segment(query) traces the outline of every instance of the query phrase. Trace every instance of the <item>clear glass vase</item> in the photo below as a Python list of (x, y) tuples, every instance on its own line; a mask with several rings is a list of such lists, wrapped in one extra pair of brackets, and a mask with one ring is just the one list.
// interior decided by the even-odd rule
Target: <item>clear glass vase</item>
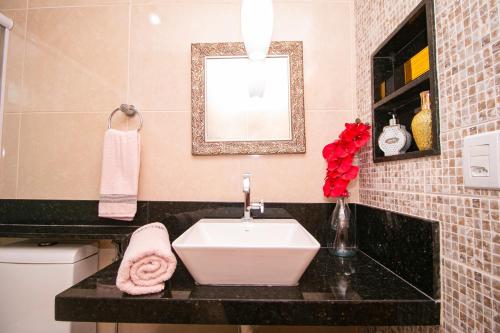
[(338, 197), (335, 208), (330, 219), (331, 236), (327, 244), (330, 254), (341, 257), (351, 257), (355, 255), (357, 250), (356, 237), (356, 228), (354, 219), (351, 218), (351, 212), (347, 203), (347, 197)]

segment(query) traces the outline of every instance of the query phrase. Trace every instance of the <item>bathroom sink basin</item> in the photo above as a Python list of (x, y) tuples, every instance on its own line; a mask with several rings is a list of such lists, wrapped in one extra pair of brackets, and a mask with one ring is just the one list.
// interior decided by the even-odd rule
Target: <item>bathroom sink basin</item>
[(297, 285), (300, 278), (320, 248), (318, 241), (294, 219), (256, 219), (251, 222), (243, 222), (239, 219), (202, 219), (190, 228), (174, 241), (172, 245), (176, 252), (198, 284), (207, 285), (259, 285), (290, 286)]

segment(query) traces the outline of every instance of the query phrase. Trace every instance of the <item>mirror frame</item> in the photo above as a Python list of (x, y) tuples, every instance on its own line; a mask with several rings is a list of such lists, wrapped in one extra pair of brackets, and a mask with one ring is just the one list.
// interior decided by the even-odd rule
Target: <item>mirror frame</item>
[(197, 43), (191, 44), (191, 92), (192, 124), (192, 155), (240, 155), (306, 153), (304, 98), (303, 59), (303, 45), (301, 41), (272, 41), (269, 51), (269, 55), (285, 55), (289, 56), (290, 80), (289, 90), (290, 94), (291, 128), (292, 140), (240, 141), (230, 141), (206, 142), (205, 137), (205, 57), (222, 56), (246, 56), (244, 44), (240, 42), (222, 43)]

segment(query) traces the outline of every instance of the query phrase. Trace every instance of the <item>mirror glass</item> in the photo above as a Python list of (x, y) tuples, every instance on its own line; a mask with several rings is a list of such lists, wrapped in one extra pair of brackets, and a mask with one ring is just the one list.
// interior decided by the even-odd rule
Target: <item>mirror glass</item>
[[(302, 42), (272, 42), (268, 56), (262, 64), (251, 63), (246, 55), (243, 43), (214, 43), (192, 44), (192, 130), (193, 138), (192, 153), (196, 155), (305, 153), (305, 138), (303, 94)], [(263, 87), (263, 95), (251, 97), (251, 87)], [(252, 85), (257, 82), (261, 84)]]
[(252, 78), (252, 66), (247, 57), (207, 57), (205, 61), (205, 80), (206, 84), (205, 115), (206, 132), (206, 142), (230, 141), (291, 140), (291, 116), (289, 98), (289, 59), (287, 55), (269, 57), (263, 64), (262, 79), (265, 85), (263, 97), (250, 97), (249, 88)]

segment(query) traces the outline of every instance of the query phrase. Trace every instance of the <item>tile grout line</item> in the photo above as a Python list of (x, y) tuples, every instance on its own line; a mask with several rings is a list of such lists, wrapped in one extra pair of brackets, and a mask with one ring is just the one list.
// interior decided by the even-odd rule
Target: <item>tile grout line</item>
[[(130, 105), (130, 70), (131, 48), (131, 20), (132, 6), (130, 2), (129, 1), (128, 8), (128, 25), (127, 56), (127, 75), (126, 96), (126, 103)], [(130, 117), (127, 117), (127, 130), (130, 130)]]
[(130, 4), (130, 0), (125, 0), (127, 1), (116, 2), (102, 3), (98, 3), (83, 5), (66, 5), (54, 6), (56, 5), (50, 6), (36, 6), (30, 7), (28, 3), (26, 9), (29, 10), (35, 10), (56, 9), (77, 8), (81, 8), (98, 7), (102, 7), (121, 6), (125, 5)]
[(305, 106), (304, 111), (305, 109), (305, 112), (347, 112), (353, 112), (355, 108), (356, 107), (352, 106), (349, 108), (329, 107), (309, 107)]
[[(34, 115), (41, 114), (69, 114), (67, 115), (74, 114), (110, 114), (110, 111), (107, 109), (101, 109), (103, 110), (95, 111), (26, 111), (22, 113), (25, 114), (30, 114)], [(189, 110), (182, 110), (178, 109), (180, 110), (163, 110), (159, 111), (141, 110), (140, 109), (141, 113), (191, 113), (191, 111)], [(21, 114), (19, 113), (7, 113), (13, 115), (17, 114)]]
[[(444, 257), (445, 248), (444, 239), (444, 233), (443, 222), (440, 220), (438, 224), (439, 234), (439, 287), (440, 296), (444, 296), (445, 285), (444, 280), (445, 280), (442, 265), (442, 261)], [(437, 99), (439, 109), (443, 106), (442, 100), (445, 100), (445, 93), (444, 89), (440, 89), (439, 79), (442, 72), (440, 61), (436, 61), (435, 68), (435, 78), (438, 88), (438, 94)], [(440, 149), (440, 156), (439, 160), (443, 160), (442, 153), (445, 149), (444, 144), (448, 145), (448, 141), (445, 136), (454, 134), (453, 130), (446, 126), (448, 128), (438, 134), (439, 145)], [(424, 165), (424, 192), (428, 185), (427, 183), (426, 170), (434, 170), (432, 163), (431, 161), (429, 165)], [(440, 306), (440, 326), (443, 326), (445, 322), (445, 306)], [(447, 113), (444, 109), (443, 112), (438, 114), (438, 120), (440, 128), (442, 122), (444, 126), (446, 120), (443, 119)], [(432, 206), (432, 198), (424, 193), (424, 208), (428, 205)], [(439, 47), (439, 38), (436, 38), (435, 45), (435, 57), (437, 57), (437, 51)], [(438, 29), (436, 19), (433, 25), (436, 36)], [(431, 9), (434, 13), (434, 17), (437, 17), (436, 8), (435, 4), (433, 4), (433, 8)]]
[[(350, 56), (349, 58), (351, 70), (351, 78), (350, 78), (352, 86), (354, 88), (356, 87), (357, 77), (357, 68), (356, 63), (357, 65), (356, 50), (356, 23), (355, 6), (354, 1), (349, 1), (349, 9), (352, 20), (351, 19), (350, 32), (351, 43), (350, 46)], [(352, 110), (351, 108), (352, 115), (356, 118), (360, 117), (357, 106), (357, 89), (353, 89), (352, 88), (351, 99), (351, 104)]]
[[(23, 57), (21, 69), (21, 95), (24, 96), (26, 95), (25, 90), (25, 78), (26, 56), (27, 52), (28, 30), (28, 21), (29, 15), (28, 4), (28, 0), (27, 0), (26, 4), (25, 23), (24, 29), (23, 50)], [(24, 108), (24, 101), (21, 104), (21, 111), (19, 116), (18, 131), (17, 159), (16, 164), (16, 177), (15, 198), (19, 199), (20, 162), (21, 148), (21, 133)]]
[[(388, 190), (392, 192), (390, 193), (403, 194), (410, 194), (428, 196), (452, 197), (464, 198), (477, 199), (485, 199), (492, 200), (497, 197), (486, 194), (487, 195), (476, 194), (454, 193), (449, 193), (427, 192), (422, 192), (406, 191)], [(378, 192), (384, 192), (388, 191), (384, 189), (374, 189), (363, 187), (358, 188), (365, 191)]]
[[(44, 113), (65, 114), (63, 113), (70, 114), (75, 114), (79, 113), (83, 114), (98, 113), (109, 113), (108, 109), (104, 109), (97, 111), (72, 111), (64, 110), (66, 111), (58, 110), (46, 110), (38, 109), (40, 110), (33, 109), (35, 110), (23, 111), (24, 114), (39, 114)], [(185, 108), (180, 108), (158, 109), (153, 109), (143, 108), (139, 111), (150, 113), (180, 113), (178, 112), (187, 113), (191, 113), (191, 107), (187, 107)], [(351, 109), (340, 109), (336, 110), (330, 109), (312, 110), (305, 110), (305, 113), (324, 113), (333, 114), (339, 111), (347, 113), (351, 113), (354, 111)], [(16, 112), (9, 112), (9, 114), (16, 114)]]

